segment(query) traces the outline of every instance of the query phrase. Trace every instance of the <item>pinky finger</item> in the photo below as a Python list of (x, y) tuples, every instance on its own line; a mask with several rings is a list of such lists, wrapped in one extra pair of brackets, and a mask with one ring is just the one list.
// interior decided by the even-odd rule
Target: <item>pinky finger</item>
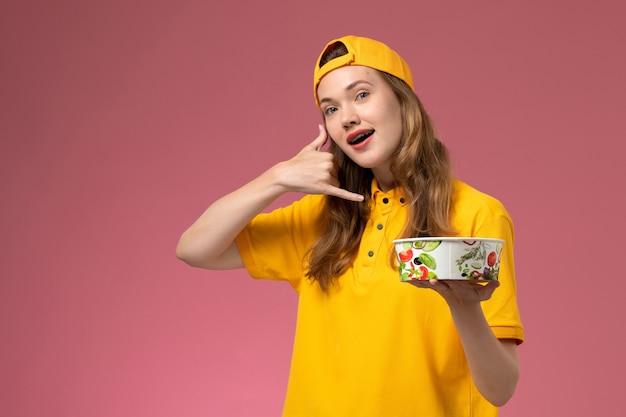
[(360, 202), (364, 201), (364, 196), (360, 194), (354, 193), (341, 188), (335, 187), (331, 187), (331, 191), (327, 194), (333, 196), (347, 200), (356, 202)]

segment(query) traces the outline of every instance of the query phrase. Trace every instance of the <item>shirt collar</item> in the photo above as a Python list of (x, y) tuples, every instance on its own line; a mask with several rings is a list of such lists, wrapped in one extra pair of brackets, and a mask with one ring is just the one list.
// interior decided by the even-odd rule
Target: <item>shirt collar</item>
[(392, 201), (397, 201), (399, 204), (404, 205), (407, 203), (406, 199), (403, 194), (404, 193), (399, 192), (399, 188), (395, 187), (391, 189), (386, 192), (384, 192), (380, 189), (376, 178), (372, 178), (371, 191), (372, 200), (376, 201), (378, 197), (385, 197)]

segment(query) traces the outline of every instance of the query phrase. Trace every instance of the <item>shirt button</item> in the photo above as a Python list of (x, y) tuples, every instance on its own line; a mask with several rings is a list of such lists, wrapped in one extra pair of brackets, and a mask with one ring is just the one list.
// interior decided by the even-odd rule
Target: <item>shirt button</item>
[(369, 251), (368, 254), (369, 257), (373, 257), (374, 253), (373, 251)]
[(378, 230), (382, 230), (383, 229), (383, 225), (382, 224), (378, 224), (377, 227)]
[(385, 198), (382, 199), (382, 201), (384, 204), (388, 204), (389, 200), (386, 196)]

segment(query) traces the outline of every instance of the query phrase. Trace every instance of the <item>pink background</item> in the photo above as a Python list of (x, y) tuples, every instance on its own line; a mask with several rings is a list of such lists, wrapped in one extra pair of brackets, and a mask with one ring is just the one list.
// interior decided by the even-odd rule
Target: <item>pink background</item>
[(103, 2), (59, 1), (4, 1), (0, 15), (0, 239), (0, 415), (14, 417), (275, 416), (280, 413), (288, 373), (297, 299), (287, 283), (252, 281), (244, 271), (214, 272), (191, 269), (173, 256), (180, 233), (216, 198), (247, 181), (278, 160), (287, 159), (315, 137), (319, 116), (312, 97), (312, 66), (322, 46), (331, 38), (349, 33), (379, 38), (396, 48), (411, 64), (419, 93), (451, 151), (458, 177), (504, 201), (516, 221), (519, 298), (528, 340), (520, 348), (523, 372), (516, 396), (502, 409), (501, 416), (623, 416), (626, 373), (623, 346), (616, 342), (624, 330), (624, 201), (626, 110), (625, 8), (619, 1), (475, 1), (241, 2), (119, 0)]

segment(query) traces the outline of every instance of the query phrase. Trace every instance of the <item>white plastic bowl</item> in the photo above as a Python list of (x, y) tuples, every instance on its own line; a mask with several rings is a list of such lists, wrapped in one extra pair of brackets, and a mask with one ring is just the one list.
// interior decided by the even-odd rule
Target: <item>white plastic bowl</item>
[(439, 280), (467, 280), (478, 281), (497, 280), (504, 241), (499, 239), (471, 237), (429, 237), (427, 238), (410, 238), (394, 240), (399, 273), (401, 281), (438, 279)]

